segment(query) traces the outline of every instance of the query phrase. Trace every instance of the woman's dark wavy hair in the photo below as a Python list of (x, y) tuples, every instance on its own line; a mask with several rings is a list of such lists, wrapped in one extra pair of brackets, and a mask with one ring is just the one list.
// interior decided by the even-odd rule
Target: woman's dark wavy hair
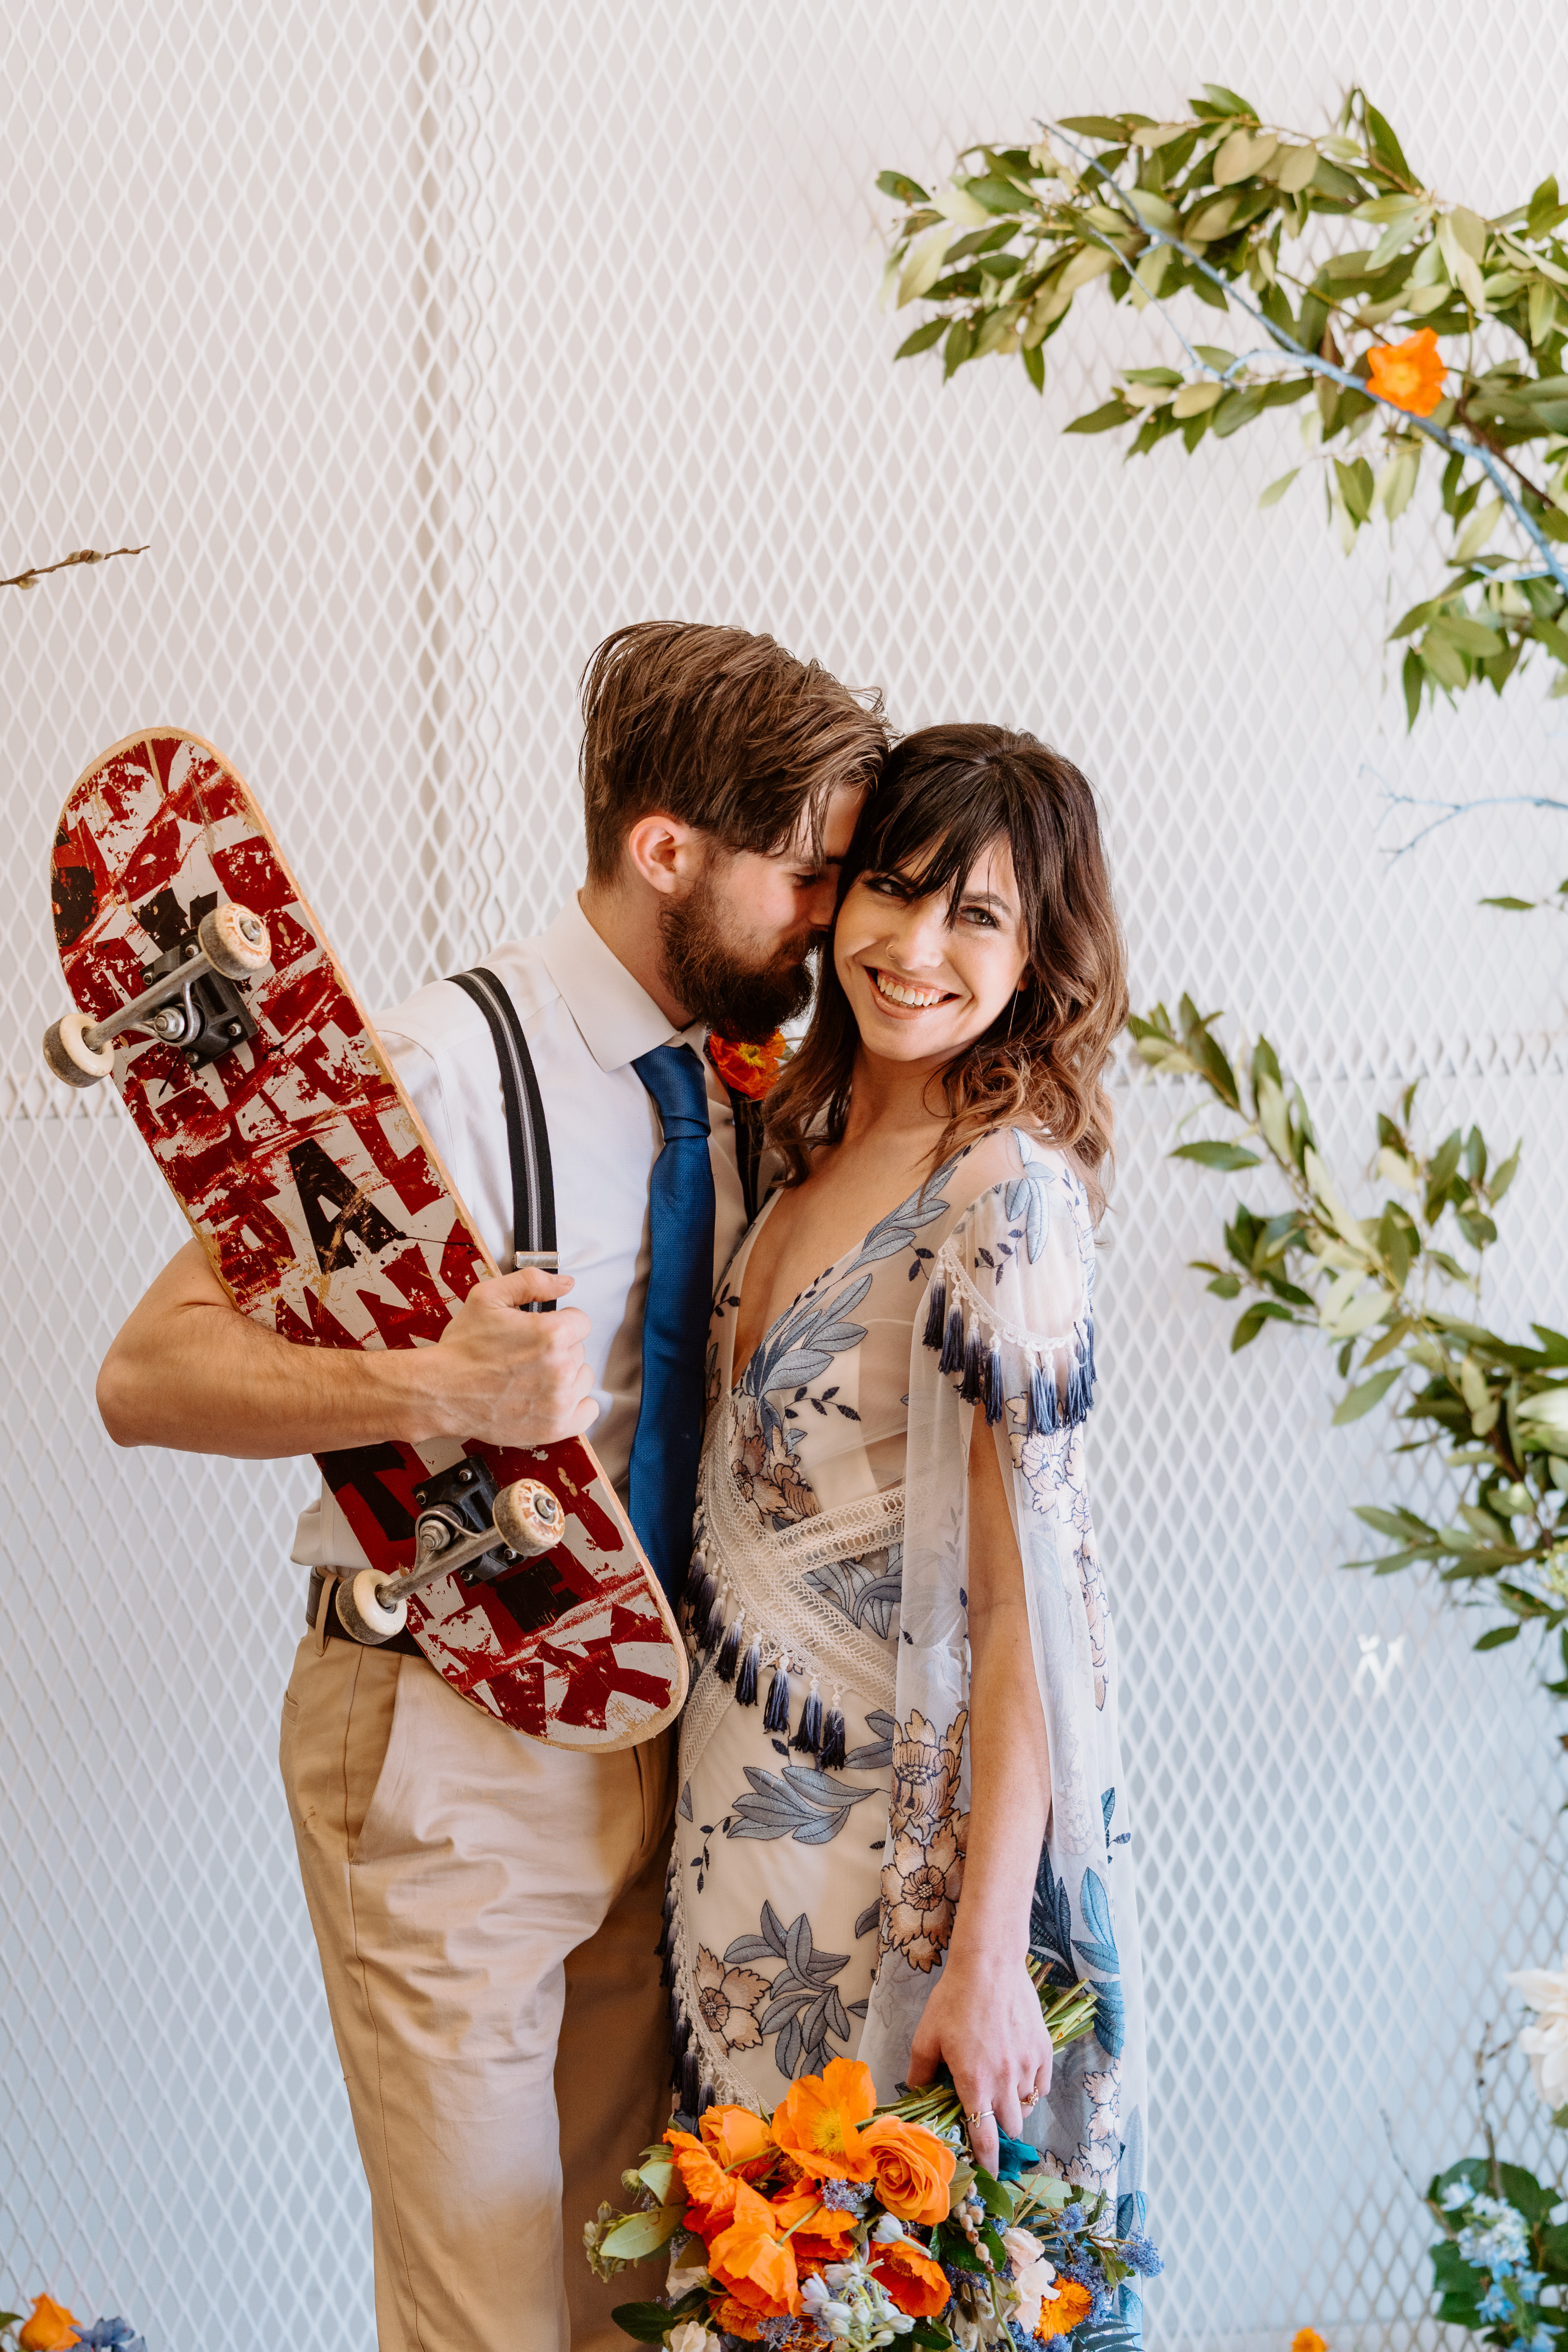
[[(1042, 1129), (1077, 1161), (1098, 1210), (1104, 1202), (1103, 1170), (1112, 1141), (1112, 1111), (1102, 1076), (1128, 1011), (1124, 943), (1112, 897), (1092, 789), (1075, 765), (1029, 734), (974, 723), (921, 729), (897, 744), (863, 810), (842, 869), (838, 903), (862, 873), (898, 873), (916, 879), (923, 894), (946, 890), (954, 918), (973, 867), (998, 839), (1011, 847), (1029, 957), (1018, 993), (986, 1034), (962, 1050), (940, 1075), (948, 1119), (931, 1159), (934, 1169), (960, 1146), (1005, 1123)], [(840, 1140), (847, 1122), (858, 1029), (827, 951), (807, 1034), (766, 1101), (766, 1138), (784, 1157), (789, 1184), (805, 1181), (813, 1147)]]

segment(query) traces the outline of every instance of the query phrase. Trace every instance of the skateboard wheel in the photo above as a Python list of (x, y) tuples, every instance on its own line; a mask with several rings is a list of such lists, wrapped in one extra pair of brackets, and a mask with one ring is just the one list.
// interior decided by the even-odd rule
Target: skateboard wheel
[(197, 933), (198, 946), (216, 971), (231, 980), (244, 980), (265, 969), (270, 959), (270, 944), (267, 926), (260, 917), (237, 903), (228, 902), (209, 912), (201, 921)]
[(564, 1515), (553, 1493), (538, 1480), (522, 1478), (499, 1492), (492, 1509), (495, 1528), (510, 1549), (522, 1557), (535, 1556), (559, 1544), (564, 1531)]
[(404, 1631), (407, 1618), (407, 1600), (400, 1598), (390, 1609), (383, 1604), (378, 1595), (383, 1580), (373, 1570), (366, 1569), (338, 1583), (334, 1602), (343, 1630), (362, 1644), (375, 1647)]
[(82, 1013), (71, 1012), (48, 1028), (43, 1041), (44, 1056), (54, 1075), (76, 1087), (89, 1087), (112, 1073), (114, 1057), (111, 1043), (95, 1049), (86, 1045), (84, 1032), (92, 1025)]

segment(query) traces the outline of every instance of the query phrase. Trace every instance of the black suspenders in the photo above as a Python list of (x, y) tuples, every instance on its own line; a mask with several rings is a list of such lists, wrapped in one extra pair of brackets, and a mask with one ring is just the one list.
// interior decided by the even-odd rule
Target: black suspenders
[[(520, 1018), (506, 988), (493, 972), (483, 967), (450, 979), (479, 1006), (491, 1032), (499, 1065), (512, 1175), (514, 1269), (534, 1265), (552, 1274), (559, 1266), (551, 1151), (542, 1102)], [(758, 1213), (763, 1141), (763, 1105), (729, 1086), (720, 1074), (733, 1112), (737, 1161), (748, 1225)]]
[[(490, 1030), (500, 1069), (513, 1187), (513, 1265), (507, 1272), (532, 1265), (553, 1275), (559, 1267), (552, 1164), (548, 1133), (541, 1095), (521, 1022), (509, 993), (495, 974), (483, 967), (451, 979), (479, 1006)], [(554, 1301), (540, 1302), (542, 1311), (553, 1309)]]

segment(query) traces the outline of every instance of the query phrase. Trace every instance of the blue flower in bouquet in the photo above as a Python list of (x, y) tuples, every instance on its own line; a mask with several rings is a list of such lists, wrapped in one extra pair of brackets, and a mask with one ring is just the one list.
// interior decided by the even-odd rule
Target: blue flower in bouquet
[(1468, 2205), (1474, 2193), (1468, 2183), (1458, 2180), (1451, 2183), (1444, 2191), (1440, 2202), (1442, 2211), (1452, 2213)]
[(1515, 2305), (1506, 2285), (1495, 2281), (1487, 2289), (1478, 2307), (1479, 2318), (1489, 2324), (1509, 2319), (1513, 2315)]
[(1473, 2218), (1458, 2232), (1458, 2248), (1465, 2260), (1479, 2268), (1489, 2269), (1496, 2277), (1507, 2277), (1529, 2265), (1530, 2251), (1523, 2218), (1513, 2206), (1500, 2199), (1480, 2195), (1472, 2200)]
[(92, 2352), (147, 2352), (144, 2337), (132, 2330), (129, 2323), (121, 2316), (107, 2319), (101, 2317), (87, 2329), (78, 2331), (77, 2343), (79, 2347), (92, 2347)]

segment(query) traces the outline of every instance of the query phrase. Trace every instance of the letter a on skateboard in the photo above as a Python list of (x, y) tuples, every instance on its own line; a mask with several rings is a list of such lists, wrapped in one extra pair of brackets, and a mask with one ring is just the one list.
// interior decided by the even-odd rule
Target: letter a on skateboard
[[(44, 1052), (55, 1074), (76, 1087), (110, 1077), (229, 1296), (243, 1313), (298, 1345), (362, 1349), (433, 1344), (475, 1283), (498, 1272), (247, 785), (213, 745), (182, 730), (154, 727), (119, 742), (92, 762), (68, 795), (52, 853), (52, 896), (58, 946), (75, 1009), (48, 1031)], [(518, 1730), (553, 1745), (611, 1750), (645, 1741), (675, 1718), (687, 1693), (685, 1645), (626, 1516), (589, 1445), (576, 1438), (537, 1449), (391, 1441), (316, 1457), (371, 1566), (336, 1587), (344, 1628), (372, 1644), (408, 1627), (424, 1655), (465, 1699)]]

